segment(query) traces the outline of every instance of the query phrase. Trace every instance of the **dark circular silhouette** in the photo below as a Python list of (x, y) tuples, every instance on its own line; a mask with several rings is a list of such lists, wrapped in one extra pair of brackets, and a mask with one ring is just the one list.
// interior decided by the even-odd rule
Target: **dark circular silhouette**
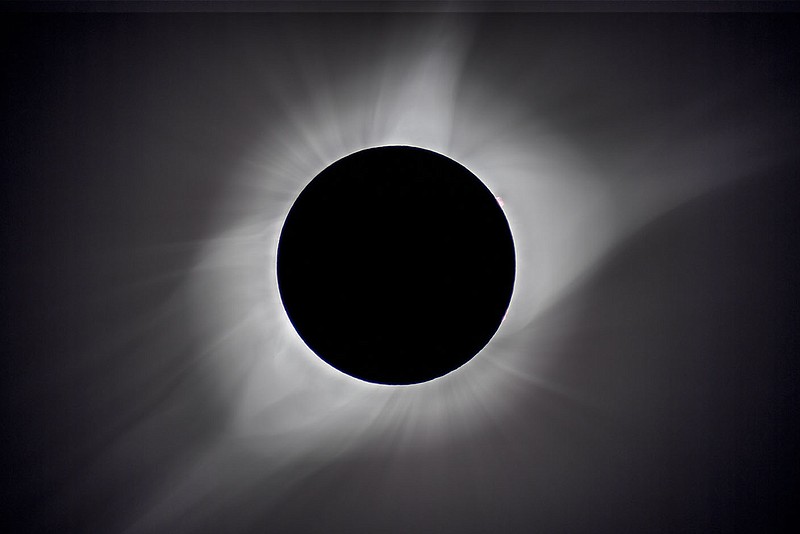
[(503, 212), (492, 193), (467, 168), (436, 152), (408, 146), (389, 146), (368, 149), (346, 156), (323, 170), (300, 194), (286, 218), (280, 237), (277, 258), (277, 278), (284, 307), (298, 334), (320, 358), (344, 373), (368, 382), (395, 385), (421, 383), (444, 375), (466, 363), (486, 345), (498, 329), (510, 302), (515, 277), (515, 256), (511, 232)]

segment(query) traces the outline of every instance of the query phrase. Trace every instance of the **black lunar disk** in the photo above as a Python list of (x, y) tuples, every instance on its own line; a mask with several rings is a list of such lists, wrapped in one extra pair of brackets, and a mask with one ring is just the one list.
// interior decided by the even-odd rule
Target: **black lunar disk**
[(368, 382), (397, 385), (425, 382), (455, 370), (476, 355), (495, 334), (509, 305), (515, 277), (515, 255), (511, 232), (503, 212), (492, 193), (467, 168), (436, 152), (408, 146), (387, 146), (362, 150), (336, 161), (312, 180), (297, 198), (284, 223), (278, 247), (277, 274), (282, 302), (292, 323), (304, 342), (328, 364), (347, 374)]

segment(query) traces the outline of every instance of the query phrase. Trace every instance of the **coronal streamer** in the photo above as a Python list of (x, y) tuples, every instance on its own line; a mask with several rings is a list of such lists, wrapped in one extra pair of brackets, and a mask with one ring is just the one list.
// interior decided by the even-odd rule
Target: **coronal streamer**
[[(4, 499), (16, 532), (426, 533), (798, 531), (777, 525), (795, 492), (797, 425), (783, 425), (796, 410), (796, 273), (798, 102), (798, 24), (792, 17), (625, 13), (307, 13), (10, 16), (3, 39), (5, 158), (0, 158), (7, 194), (1, 195), (4, 320), (3, 429), (9, 487)], [(278, 258), (282, 230), (301, 192), (334, 162), (375, 147), (416, 147), (459, 163), (483, 183), (489, 223), (502, 217), (513, 240), (513, 290), (492, 304), (492, 331), (471, 332), (478, 355), (447, 373), (369, 382), (346, 375), (320, 359), (296, 332), (281, 300)], [(420, 200), (434, 222), (442, 194), (419, 185)], [(494, 241), (461, 237), (452, 248), (488, 247)], [(355, 337), (381, 322), (371, 315), (350, 328)], [(450, 286), (459, 314), (471, 302)], [(396, 261), (392, 247), (382, 247), (380, 262)], [(453, 266), (441, 260), (437, 276), (450, 277)], [(366, 10), (360, 2), (345, 2), (347, 10)], [(402, 242), (403, 227), (388, 225)]]

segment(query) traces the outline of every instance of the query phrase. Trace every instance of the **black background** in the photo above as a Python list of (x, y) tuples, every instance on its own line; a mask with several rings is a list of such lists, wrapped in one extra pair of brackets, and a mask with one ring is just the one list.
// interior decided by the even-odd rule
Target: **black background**
[[(3, 532), (788, 532), (797, 527), (798, 477), (797, 192), (799, 25), (795, 13), (606, 13), (414, 14), (394, 13), (126, 14), (5, 13), (2, 20), (1, 290)], [(495, 100), (513, 99), (531, 112), (515, 120), (537, 121), (566, 139), (612, 181), (631, 155), (630, 141), (660, 129), (664, 118), (703, 96), (711, 107), (724, 101), (713, 125), (740, 140), (768, 139), (750, 152), (724, 153), (731, 160), (757, 161), (755, 169), (642, 224), (618, 240), (599, 265), (505, 345), (517, 369), (491, 396), (508, 408), (499, 415), (475, 412), (464, 430), (431, 441), (412, 425), (357, 438), (347, 451), (334, 457), (257, 455), (232, 446), (197, 479), (180, 477), (183, 466), (200, 463), (198, 451), (227, 433), (233, 410), (230, 391), (203, 359), (209, 340), (196, 316), (214, 317), (220, 302), (183, 300), (180, 289), (198, 261), (203, 245), (245, 208), (226, 203), (232, 171), (261, 137), (286, 138), (287, 115), (318, 89), (302, 82), (303, 63), (286, 52), (288, 42), (302, 42), (334, 85), (378, 66), (394, 68), (384, 38), (416, 32), (441, 19), (474, 28), (463, 70), (463, 88), (486, 78), (496, 85)], [(699, 134), (713, 118), (703, 114), (683, 130), (684, 141), (698, 144), (692, 160), (678, 153), (677, 168), (695, 168), (720, 151)], [(538, 385), (525, 378), (533, 359), (551, 364)], [(288, 86), (292, 102), (271, 98), (262, 81)], [(616, 199), (621, 209), (637, 201), (635, 196)], [(295, 443), (311, 450), (325, 443)], [(659, 165), (671, 162), (669, 146)]]

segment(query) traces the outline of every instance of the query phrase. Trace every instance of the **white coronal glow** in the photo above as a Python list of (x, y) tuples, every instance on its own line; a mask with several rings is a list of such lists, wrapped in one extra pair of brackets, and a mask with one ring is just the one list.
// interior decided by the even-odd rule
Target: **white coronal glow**
[[(222, 408), (206, 418), (227, 425), (176, 464), (128, 532), (204, 531), (217, 506), (225, 517), (261, 513), (308, 480), (309, 475), (352, 452), (378, 455), (391, 468), (409, 465), (393, 461), (404, 453), (449, 451), (455, 442), (472, 448), (476, 465), (485, 463), (505, 440), (528, 448), (538, 438), (538, 414), (522, 433), (510, 427), (528, 419), (533, 392), (545, 391), (588, 410), (556, 424), (572, 427), (601, 410), (592, 391), (568, 389), (563, 372), (550, 358), (583, 350), (563, 350), (582, 311), (583, 283), (623, 239), (672, 208), (715, 187), (781, 162), (788, 143), (776, 141), (749, 106), (756, 91), (739, 89), (747, 81), (737, 76), (729, 97), (720, 82), (682, 94), (643, 98), (662, 78), (638, 85), (640, 73), (616, 69), (614, 40), (558, 31), (532, 36), (522, 50), (503, 43), (481, 55), (487, 36), (470, 43), (468, 23), (460, 18), (456, 27), (411, 24), (402, 16), (394, 30), (345, 39), (350, 56), (339, 62), (341, 50), (320, 50), (322, 39), (274, 37), (274, 50), (261, 50), (244, 34), (242, 50), (253, 53), (231, 85), (231, 100), (254, 106), (254, 123), (264, 122), (263, 137), (243, 149), (240, 167), (230, 171), (230, 187), (217, 206), (215, 233), (204, 242), (188, 281), (192, 327), (192, 364), (198, 366), (204, 393), (217, 396), (210, 405)], [(516, 255), (515, 288), (501, 327), (483, 351), (459, 369), (430, 382), (408, 386), (378, 386), (349, 377), (323, 362), (299, 339), (282, 306), (276, 279), (276, 252), (282, 224), (299, 193), (324, 168), (352, 152), (383, 145), (414, 145), (444, 154), (471, 170), (497, 198), (512, 229)], [(184, 310), (183, 292), (175, 293), (164, 313)], [(650, 55), (636, 50), (634, 66), (647, 66)], [(250, 97), (264, 91), (263, 111)], [(511, 458), (491, 480), (510, 472)], [(549, 503), (564, 499), (564, 483)], [(627, 381), (624, 368), (608, 371)], [(356, 43), (375, 48), (361, 54)], [(596, 44), (598, 54), (581, 52)], [(543, 450), (564, 442), (553, 439)], [(452, 468), (466, 467), (463, 457)], [(513, 482), (498, 495), (509, 495)]]
[[(333, 89), (323, 75), (309, 70), (303, 74), (317, 89), (303, 104), (276, 87), (270, 97), (286, 102), (289, 117), (284, 124), (270, 128), (281, 137), (266, 137), (235, 176), (229, 200), (234, 216), (216, 238), (208, 243), (194, 275), (197, 323), (206, 332), (217, 333), (212, 362), (221, 392), (233, 401), (231, 436), (249, 441), (258, 453), (290, 462), (294, 456), (331, 458), (355, 443), (392, 434), (398, 441), (415, 447), (478, 431), (488, 417), (474, 417), (476, 412), (491, 415), (509, 408), (503, 386), (512, 374), (523, 373), (535, 384), (536, 339), (516, 337), (549, 306), (558, 301), (624, 235), (673, 206), (713, 185), (715, 178), (696, 166), (679, 181), (643, 176), (642, 181), (610, 180), (583, 160), (578, 150), (532, 120), (520, 121), (516, 102), (490, 81), (472, 91), (487, 98), (478, 106), (456, 96), (467, 44), (458, 33), (445, 31), (431, 44), (399, 53), (412, 70), (371, 69)], [(282, 223), (299, 192), (326, 166), (350, 153), (381, 145), (413, 145), (439, 152), (469, 168), (497, 196), (511, 227), (517, 255), (516, 284), (509, 310), (496, 336), (473, 360), (450, 374), (422, 385), (395, 387), (365, 383), (334, 370), (309, 350), (296, 333), (281, 304), (276, 281), (276, 250)], [(453, 130), (455, 116), (463, 127)], [(635, 200), (620, 206), (619, 198)], [(529, 359), (523, 368), (519, 358)]]

